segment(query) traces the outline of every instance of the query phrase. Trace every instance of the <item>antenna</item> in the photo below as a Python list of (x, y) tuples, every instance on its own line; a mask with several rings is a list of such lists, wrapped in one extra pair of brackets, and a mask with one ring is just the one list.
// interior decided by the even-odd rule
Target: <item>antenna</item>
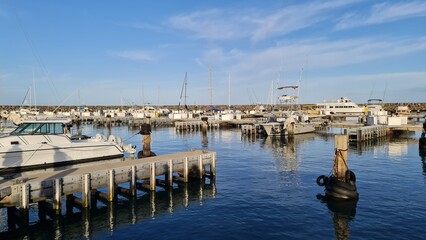
[(382, 100), (384, 101), (385, 99), (387, 88), (387, 81), (385, 87), (385, 88)]

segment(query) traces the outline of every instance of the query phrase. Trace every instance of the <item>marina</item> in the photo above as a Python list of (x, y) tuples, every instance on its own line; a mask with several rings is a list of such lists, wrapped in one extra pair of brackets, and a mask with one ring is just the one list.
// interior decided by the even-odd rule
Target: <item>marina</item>
[[(149, 231), (144, 225), (148, 223), (161, 230), (168, 221), (179, 221), (178, 226), (183, 230), (188, 222), (198, 218), (200, 223), (191, 225), (203, 229), (217, 229), (216, 233), (211, 235), (212, 239), (250, 226), (264, 229), (260, 231), (251, 230), (246, 233), (265, 237), (277, 234), (281, 236), (297, 236), (310, 239), (310, 234), (332, 239), (335, 233), (348, 233), (355, 238), (368, 237), (358, 228), (367, 228), (376, 217), (403, 211), (402, 221), (411, 222), (422, 216), (414, 212), (426, 200), (421, 196), (424, 183), (424, 155), (418, 151), (419, 130), (407, 138), (386, 136), (349, 145), (347, 160), (352, 170), (356, 173), (359, 199), (355, 205), (341, 209), (339, 203), (323, 202), (315, 196), (322, 193), (314, 182), (319, 174), (329, 171), (334, 153), (333, 137), (336, 132), (344, 133), (342, 125), (333, 128), (329, 126), (316, 133), (303, 134), (285, 138), (261, 135), (252, 137), (235, 128), (200, 131), (176, 131), (174, 127), (158, 127), (152, 129), (152, 149), (158, 156), (146, 159), (122, 160), (99, 166), (90, 163), (80, 168), (68, 167), (50, 172), (41, 172), (32, 177), (23, 175), (1, 181), (2, 189), (9, 187), (14, 193), (1, 191), (2, 196), (11, 196), (9, 202), (3, 203), (1, 236), (30, 236), (52, 234), (71, 234), (71, 238), (96, 236), (100, 237), (110, 233), (116, 237), (143, 232), (148, 236), (165, 237), (162, 233)], [(141, 139), (136, 134), (138, 130), (128, 126), (113, 126), (109, 129), (90, 125), (83, 125), (83, 131), (90, 133), (113, 134), (125, 139), (136, 135), (126, 143), (138, 146), (136, 150), (141, 149)], [(374, 173), (379, 177), (373, 182), (387, 182), (401, 190), (399, 186), (409, 180), (416, 183), (410, 189), (417, 188), (416, 192), (404, 195), (405, 189), (392, 201), (394, 206), (384, 209), (380, 199), (393, 195), (392, 191), (379, 191), (380, 185), (374, 185), (368, 175)], [(398, 209), (403, 196), (414, 196), (417, 200), (410, 208)], [(297, 222), (317, 225), (309, 231), (296, 232)], [(399, 178), (391, 180), (398, 171), (411, 172), (403, 182)], [(370, 232), (368, 236), (380, 239), (395, 236), (396, 232), (378, 235)], [(415, 229), (416, 234), (422, 234), (422, 228), (416, 224), (408, 224), (406, 228)], [(166, 177), (170, 160), (173, 160), (173, 177)], [(123, 232), (135, 223), (143, 229), (137, 231)], [(201, 219), (208, 214), (211, 222), (205, 226), (201, 225)], [(398, 229), (398, 234), (413, 237), (404, 227)], [(280, 219), (284, 213), (292, 217), (294, 224)], [(188, 161), (188, 182), (185, 184), (185, 157)], [(59, 199), (53, 186), (60, 186), (62, 194)], [(45, 227), (41, 231), (36, 228), (44, 224), (53, 224), (54, 228)], [(332, 219), (347, 226), (343, 229), (332, 223)], [(388, 172), (377, 175), (382, 166), (387, 166)], [(193, 200), (183, 192), (196, 191)], [(136, 220), (126, 219), (124, 211), (128, 211)], [(202, 159), (204, 175), (199, 172), (200, 155)], [(375, 156), (382, 160), (373, 164), (369, 159)], [(321, 224), (313, 220), (317, 218), (330, 219)], [(179, 153), (183, 149), (205, 149)], [(265, 224), (259, 220), (265, 218), (272, 219)], [(137, 181), (131, 185), (133, 173)], [(174, 179), (172, 187), (168, 187), (170, 179)], [(304, 208), (311, 209), (311, 214), (305, 213)], [(177, 240), (184, 236), (175, 232)], [(173, 211), (177, 207), (188, 211)], [(387, 222), (392, 222), (394, 218), (385, 218)], [(249, 237), (242, 233), (238, 238)], [(192, 220), (185, 219), (189, 213)], [(78, 226), (79, 231), (70, 230)], [(282, 203), (282, 199), (290, 199)]]
[(4, 37), (0, 38), (0, 211), (0, 239), (18, 240), (129, 239), (205, 240), (228, 239), (237, 240), (266, 239), (375, 239), (426, 239), (426, 116), (425, 85), (426, 39), (423, 35), (426, 17), (426, 2), (417, 0), (393, 1), (167, 1), (129, 1), (125, 4), (118, 2), (45, 1), (42, 6), (38, 1), (0, 1), (0, 24)]

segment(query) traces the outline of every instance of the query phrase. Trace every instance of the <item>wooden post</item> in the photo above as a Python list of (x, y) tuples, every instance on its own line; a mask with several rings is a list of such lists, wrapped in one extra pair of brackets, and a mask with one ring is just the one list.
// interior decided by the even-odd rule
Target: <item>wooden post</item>
[(149, 131), (144, 132), (146, 133), (142, 133), (143, 135), (143, 157), (147, 157), (151, 156), (151, 129), (150, 131), (151, 125), (151, 118), (149, 117), (147, 117), (147, 123), (149, 127)]
[(174, 186), (173, 185), (173, 161), (171, 158), (168, 162), (168, 172), (166, 174), (166, 178), (170, 187)]
[(27, 227), (29, 224), (29, 212), (30, 192), (30, 184), (26, 183), (21, 185), (21, 195), (20, 208), (20, 212), (21, 222), (23, 227)]
[(187, 183), (188, 181), (188, 177), (189, 173), (188, 175), (189, 172), (188, 159), (186, 156), (184, 159), (184, 174), (183, 172), (184, 182)]
[(107, 186), (108, 190), (108, 199), (106, 199), (110, 202), (114, 200), (115, 192), (115, 181), (114, 177), (115, 173), (114, 169), (110, 169), (108, 172), (107, 177), (108, 175), (108, 182)]
[(155, 191), (156, 187), (156, 169), (155, 162), (152, 162), (150, 165), (150, 189), (151, 191)]
[(198, 159), (199, 174), (199, 178), (202, 179), (204, 174), (203, 158), (203, 157), (201, 154)]
[(137, 182), (136, 175), (136, 166), (131, 166), (131, 171), (130, 184), (130, 188), (131, 194), (132, 196), (136, 196), (136, 180)]
[(90, 204), (90, 192), (91, 194), (90, 187), (90, 174), (84, 174), (82, 177), (82, 207), (84, 208), (88, 208)]
[(210, 172), (211, 176), (215, 176), (216, 174), (216, 154), (214, 153), (212, 153), (211, 158), (210, 168)]
[(347, 158), (348, 140), (348, 136), (346, 135), (335, 135), (335, 145), (336, 159), (334, 162), (333, 170), (333, 174), (337, 179), (342, 180), (345, 178), (346, 171), (348, 170), (347, 165)]
[(60, 215), (61, 213), (61, 208), (62, 190), (62, 178), (60, 179), (54, 179), (53, 182), (53, 199), (52, 203), (53, 205), (53, 209), (57, 215)]

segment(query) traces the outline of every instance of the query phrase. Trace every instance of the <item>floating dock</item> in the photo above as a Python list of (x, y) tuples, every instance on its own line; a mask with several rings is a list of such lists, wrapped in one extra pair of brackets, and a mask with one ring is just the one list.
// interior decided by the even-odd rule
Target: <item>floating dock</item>
[[(19, 217), (20, 225), (28, 226), (30, 204), (38, 203), (39, 209), (46, 209), (53, 215), (60, 215), (62, 203), (65, 197), (68, 206), (73, 205), (80, 209), (90, 208), (94, 199), (105, 202), (113, 202), (117, 194), (128, 196), (136, 196), (137, 190), (151, 192), (155, 192), (157, 187), (168, 188), (173, 188), (174, 182), (181, 182), (185, 183), (192, 179), (214, 178), (216, 174), (216, 152), (196, 150), (192, 151), (140, 159), (131, 159), (99, 165), (88, 166), (80, 168), (72, 168), (56, 171), (35, 174), (8, 180), (0, 182), (0, 208), (7, 208), (8, 214), (8, 221)], [(128, 188), (118, 185), (128, 183)], [(73, 196), (75, 194), (82, 197)]]

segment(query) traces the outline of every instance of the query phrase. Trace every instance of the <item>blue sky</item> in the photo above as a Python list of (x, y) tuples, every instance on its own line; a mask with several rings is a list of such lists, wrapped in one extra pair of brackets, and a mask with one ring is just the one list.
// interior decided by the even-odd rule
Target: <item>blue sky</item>
[[(426, 102), (426, 1), (395, 0), (391, 1), (348, 0), (344, 1), (260, 1), (246, 0), (198, 1), (192, 0), (168, 1), (40, 1), (5, 0), (0, 2), (0, 105), (20, 105), (29, 87), (35, 85), (36, 104), (53, 106), (82, 104), (91, 105), (122, 105), (149, 103), (156, 105), (178, 104), (185, 75), (187, 71), (187, 105), (210, 105), (210, 65), (212, 70), (212, 101), (214, 105), (228, 104), (230, 91), (231, 104), (271, 103), (271, 89), (281, 86), (300, 84), (300, 103), (318, 103), (324, 100), (346, 96), (358, 103), (365, 103), (370, 98), (383, 98), (384, 102)], [(275, 95), (297, 93), (280, 90)]]

